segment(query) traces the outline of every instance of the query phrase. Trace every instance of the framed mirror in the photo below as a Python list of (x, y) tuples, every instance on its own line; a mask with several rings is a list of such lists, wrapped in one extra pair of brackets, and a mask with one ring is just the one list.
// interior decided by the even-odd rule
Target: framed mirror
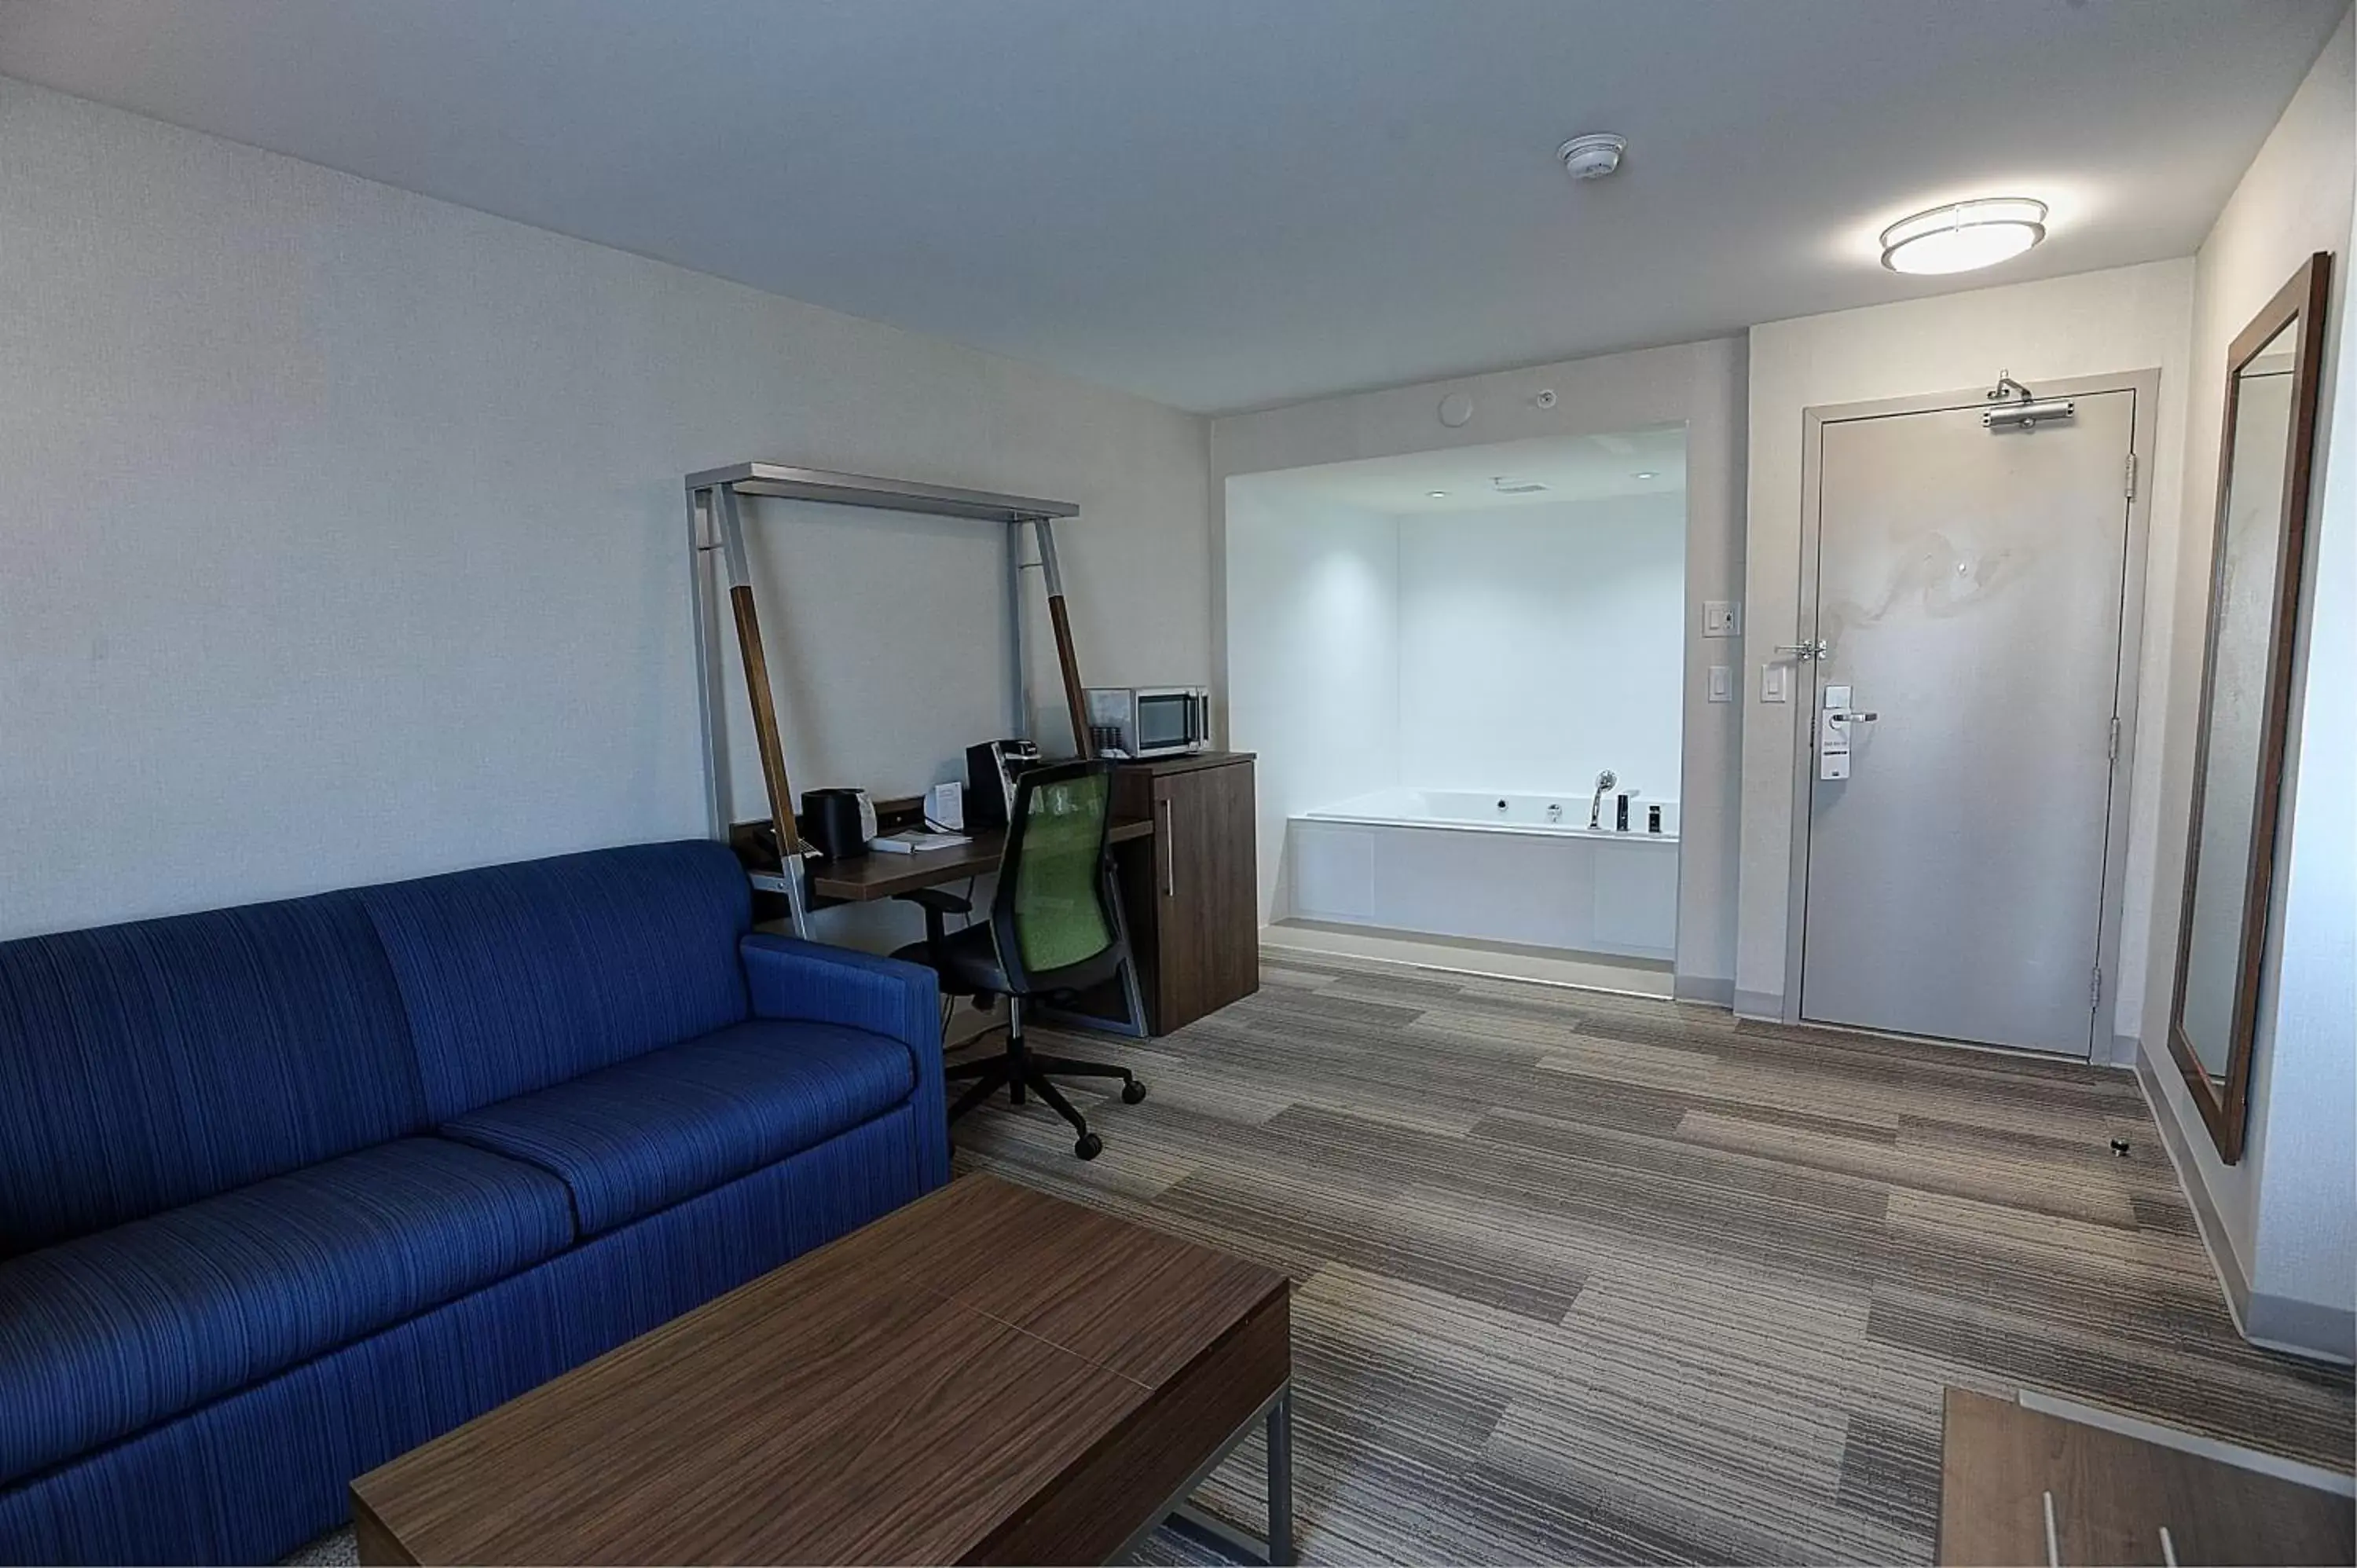
[(2267, 929), (2295, 637), (2306, 538), (2330, 255), (2313, 255), (2234, 341), (2228, 354), (2205, 650), (2170, 1036), (2172, 1051), (2225, 1163), (2239, 1161), (2244, 1139), (2249, 1077)]

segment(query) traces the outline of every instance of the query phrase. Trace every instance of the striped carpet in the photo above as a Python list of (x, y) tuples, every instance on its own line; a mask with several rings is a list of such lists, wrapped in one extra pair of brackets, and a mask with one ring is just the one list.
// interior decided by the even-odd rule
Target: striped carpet
[[(1719, 1011), (1268, 950), (1261, 993), (1166, 1039), (1136, 1044), (1034, 1035), (1035, 1044), (1135, 1066), (1152, 1086), (1146, 1103), (1083, 1102), (1106, 1147), (1093, 1164), (1074, 1159), (1066, 1126), (1043, 1106), (980, 1108), (958, 1125), (958, 1169), (987, 1168), (1286, 1269), (1296, 1278), (1297, 1532), (1307, 1562), (1929, 1562), (1936, 1520), (1940, 1391), (1950, 1383), (2009, 1397), (2027, 1386), (2346, 1470), (2352, 1455), (2349, 1375), (2252, 1348), (2236, 1336), (2133, 1079), (2084, 1067), (1740, 1022)], [(1210, 1503), (1257, 1528), (1262, 1454), (1254, 1440), (1212, 1479)], [(1155, 1557), (1185, 1555), (1166, 1533)]]

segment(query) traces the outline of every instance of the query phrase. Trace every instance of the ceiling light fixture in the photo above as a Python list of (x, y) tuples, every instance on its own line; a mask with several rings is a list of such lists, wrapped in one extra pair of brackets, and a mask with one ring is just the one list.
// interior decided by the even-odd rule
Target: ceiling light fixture
[(1651, 480), (1659, 477), (1657, 471), (1648, 470), (1642, 470), (1633, 473), (1632, 478), (1638, 480)]
[(1890, 271), (1911, 274), (1944, 274), (1986, 267), (2029, 251), (2045, 238), (2048, 209), (2044, 203), (2028, 198), (1969, 199), (1914, 214), (1885, 229), (1880, 235), (1882, 265)]
[(1449, 492), (1436, 489), (1427, 491), (1426, 495), (1428, 499), (1446, 499)]

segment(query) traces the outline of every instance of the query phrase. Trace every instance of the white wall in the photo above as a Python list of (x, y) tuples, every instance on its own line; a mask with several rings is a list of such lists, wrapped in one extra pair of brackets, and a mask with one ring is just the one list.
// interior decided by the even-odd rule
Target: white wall
[(1669, 493), (1404, 517), (1400, 523), (1400, 685), (1401, 783), (1418, 787), (1586, 796), (1598, 769), (1611, 768), (1643, 799), (1674, 800), (1679, 787), (1684, 632), (1684, 495)]
[(2181, 1082), (2167, 1045), (2200, 688), (2227, 349), (2233, 338), (2314, 251), (2338, 251), (2330, 345), (2346, 340), (2348, 269), (2357, 258), (2352, 230), (2352, 124), (2357, 124), (2357, 45), (2344, 18), (2228, 203), (2195, 260), (2189, 439), (2183, 449), (2184, 527), (2178, 543), (2173, 596), (2162, 602), (2176, 628), (2167, 667), (2166, 756), (2158, 790), (2161, 822), (2143, 1030), (2147, 1084), (2155, 1086), (2208, 1225), (2209, 1240), (2254, 1336), (2350, 1354), (2357, 1269), (2357, 1152), (2352, 1152), (2352, 865), (2349, 671), (2352, 511), (2357, 511), (2357, 450), (2347, 438), (2350, 359), (2325, 367), (2328, 403), (2319, 411), (2319, 471), (2304, 605), (2296, 737), (2286, 799), (2288, 845), (2276, 879), (2244, 1160), (2224, 1166)]
[(1397, 519), (1368, 510), (1270, 490), (1246, 478), (1227, 484), (1228, 730), (1232, 746), (1257, 753), (1257, 841), (1261, 921), (1283, 918), (1292, 908), (1284, 883), (1286, 822), (1291, 816), (1400, 782), (1399, 669), (1400, 535)]
[(1760, 703), (1760, 669), (1775, 645), (1797, 642), (1804, 410), (1811, 408), (1988, 387), (2005, 371), (2029, 383), (2158, 368), (2158, 455), (2146, 467), (2152, 487), (2137, 731), (2128, 775), (2129, 843), (2123, 882), (2124, 917), (2115, 1030), (2132, 1037), (2142, 1023), (2146, 941), (2154, 905), (2162, 685), (2171, 655), (2169, 621), (2188, 379), (2188, 330), (2193, 263), (2182, 259), (1760, 325), (1750, 332), (1747, 650), (1736, 987), (1739, 1009), (1772, 1015), (1783, 1000), (1796, 743), (1794, 707)]
[[(2357, 1150), (2352, 1150), (2352, 1107), (2357, 1105), (2357, 327), (2344, 296), (2338, 320), (2337, 391), (2330, 407), (2328, 464), (2311, 511), (2309, 578), (2295, 712), (2296, 739), (2287, 772), (2290, 810), (2278, 852), (2284, 890), (2271, 1008), (2265, 1023), (2272, 1079), (2265, 1108), (2266, 1146), (2255, 1240), (2254, 1332), (2354, 1354), (2348, 1318), (2357, 1271)], [(2276, 1303), (2317, 1304), (2337, 1317), (2282, 1310)], [(2357, 224), (2339, 262), (2357, 260)]]
[[(8, 831), (0, 936), (76, 926), (703, 829), (682, 475), (753, 456), (1070, 499), (1084, 511), (1060, 536), (1084, 675), (1097, 682), (1206, 681), (1211, 674), (1205, 424), (1194, 417), (986, 355), (528, 228), (0, 79), (0, 273), (9, 284), (0, 353), (0, 818)], [(770, 634), (797, 782), (914, 783), (973, 737), (964, 673), (1004, 593), (995, 573), (973, 583), (907, 519), (869, 542), (804, 530), (798, 603), (833, 607), (826, 625), (773, 613)], [(759, 551), (800, 525), (781, 516), (757, 523)]]
[[(1682, 830), (1676, 978), (1680, 994), (1727, 1001), (1733, 978), (1740, 703), (1708, 704), (1705, 673), (1709, 663), (1740, 662), (1742, 644), (1700, 638), (1702, 602), (1742, 597), (1746, 345), (1740, 338), (1726, 338), (1328, 399), (1212, 421), (1211, 455), (1215, 478), (1408, 453), (1684, 424), (1687, 442), (1686, 630), (1683, 694)], [(1232, 691), (1232, 615), (1215, 604), (1215, 660), (1222, 691)], [(1462, 392), (1473, 402), (1472, 418), (1459, 427), (1443, 425), (1437, 411), (1445, 395)], [(1231, 514), (1214, 523), (1214, 552), (1222, 560), (1232, 547)], [(1544, 407), (1536, 396), (1543, 389), (1557, 395)]]

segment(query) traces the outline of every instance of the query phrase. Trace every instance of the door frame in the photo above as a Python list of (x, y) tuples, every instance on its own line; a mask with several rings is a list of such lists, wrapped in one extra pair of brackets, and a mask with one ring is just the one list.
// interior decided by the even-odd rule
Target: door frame
[[(2098, 961), (2103, 980), (2090, 1018), (2086, 1060), (2108, 1061), (2120, 984), (2125, 873), (2133, 801), (2134, 765), (2145, 612), (2146, 582), (2160, 371), (2150, 369), (2064, 379), (2034, 379), (2038, 397), (2079, 397), (2126, 391), (2134, 396), (2130, 439), (2136, 460), (2134, 495), (2126, 497), (2125, 542), (2114, 707), (2121, 728), (2113, 768), (2102, 879)], [(1827, 424), (1988, 406), (1986, 388), (1804, 408), (1796, 637), (1810, 638), (1816, 623), (1824, 428)], [(1812, 790), (1816, 757), (1817, 662), (1787, 659), (1793, 670), (1791, 720), (1795, 733), (1787, 908), (1782, 1022), (1801, 1025)], [(1957, 1045), (2011, 1052), (2014, 1048), (1953, 1041)]]

